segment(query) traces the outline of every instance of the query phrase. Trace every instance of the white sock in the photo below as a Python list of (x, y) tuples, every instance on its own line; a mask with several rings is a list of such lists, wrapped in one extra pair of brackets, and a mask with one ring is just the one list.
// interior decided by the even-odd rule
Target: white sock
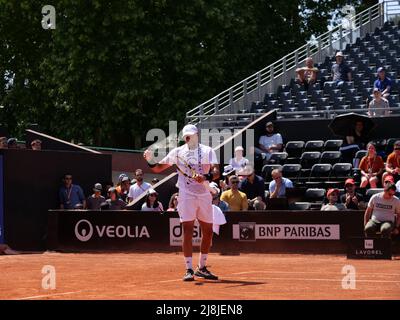
[(206, 254), (200, 253), (199, 258), (199, 267), (202, 268), (206, 266), (206, 262), (207, 260), (208, 254)]
[(193, 269), (192, 262), (192, 257), (184, 257), (186, 269)]

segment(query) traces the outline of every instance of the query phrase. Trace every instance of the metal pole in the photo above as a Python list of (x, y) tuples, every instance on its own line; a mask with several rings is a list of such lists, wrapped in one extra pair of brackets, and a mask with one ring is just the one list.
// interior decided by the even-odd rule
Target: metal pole
[(343, 40), (342, 37), (343, 39), (343, 34), (342, 25), (340, 25), (339, 28), (339, 41), (340, 51), (342, 51)]
[(243, 109), (246, 109), (247, 107), (247, 100), (248, 96), (247, 87), (247, 81), (246, 79), (243, 83)]
[(258, 101), (261, 101), (261, 74), (259, 71), (257, 74), (257, 89), (258, 97)]
[(233, 91), (231, 87), (229, 90), (229, 107), (230, 113), (233, 113)]
[(283, 60), (282, 70), (283, 74), (284, 83), (287, 83), (287, 79), (286, 68), (286, 57), (284, 57)]

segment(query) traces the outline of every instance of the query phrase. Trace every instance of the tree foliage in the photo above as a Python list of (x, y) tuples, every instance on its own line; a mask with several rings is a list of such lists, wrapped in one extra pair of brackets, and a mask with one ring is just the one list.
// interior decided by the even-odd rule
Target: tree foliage
[(271, 63), (304, 43), (311, 35), (325, 32), (332, 10), (341, 7), (350, 1), (306, 0), (272, 1), (250, 0), (216, 0), (212, 2), (201, 0), (182, 1), (146, 0), (104, 1), (53, 0), (52, 4), (56, 10), (56, 30), (44, 30), (41, 25), (41, 3), (29, 0), (0, 0), (0, 73), (4, 75), (0, 92), (1, 120), (11, 133), (21, 135), (27, 123), (37, 123), (44, 132), (64, 139), (105, 146), (141, 147), (146, 131), (154, 127), (168, 128), (167, 120), (178, 120), (181, 125), (187, 111), (252, 73)]

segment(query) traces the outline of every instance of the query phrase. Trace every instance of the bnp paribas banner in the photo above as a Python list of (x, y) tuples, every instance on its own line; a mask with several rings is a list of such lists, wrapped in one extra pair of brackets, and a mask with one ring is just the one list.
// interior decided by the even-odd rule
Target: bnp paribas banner
[(4, 243), (4, 198), (3, 179), (3, 157), (4, 156), (0, 155), (0, 244)]

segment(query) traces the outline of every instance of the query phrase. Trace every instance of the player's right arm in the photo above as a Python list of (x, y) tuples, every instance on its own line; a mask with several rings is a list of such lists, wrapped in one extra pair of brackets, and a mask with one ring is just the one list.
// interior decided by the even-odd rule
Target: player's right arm
[(173, 165), (169, 163), (157, 163), (153, 164), (154, 156), (152, 151), (148, 149), (144, 152), (143, 156), (144, 158), (148, 163), (151, 169), (154, 173), (159, 173), (167, 169)]

